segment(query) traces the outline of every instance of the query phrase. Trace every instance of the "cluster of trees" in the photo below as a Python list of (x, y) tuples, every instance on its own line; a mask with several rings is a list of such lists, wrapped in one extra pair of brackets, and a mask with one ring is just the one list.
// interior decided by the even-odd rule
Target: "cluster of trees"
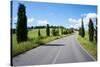
[[(50, 31), (52, 35), (55, 36), (59, 36), (60, 34), (60, 32), (62, 36), (63, 35), (70, 34), (74, 32), (74, 29), (73, 28), (67, 29), (65, 27), (61, 26), (50, 26), (48, 23), (45, 29), (46, 29), (46, 35), (49, 36), (50, 36)], [(38, 36), (42, 35), (40, 33), (40, 28), (36, 28), (38, 29)], [(51, 31), (49, 30), (52, 29)], [(39, 26), (38, 25), (38, 27), (39, 27)], [(60, 31), (61, 29), (61, 32)]]
[[(29, 29), (40, 29), (47, 28), (47, 26), (43, 25), (44, 26), (33, 26), (27, 28)], [(50, 28), (62, 28), (67, 29), (65, 27), (61, 26), (55, 26), (52, 25), (48, 27)]]
[(40, 29), (38, 29), (38, 36), (41, 36)]
[(49, 24), (46, 25), (48, 26), (38, 26), (32, 27), (34, 26), (30, 27), (27, 27), (27, 19), (25, 6), (23, 4), (19, 4), (17, 16), (18, 16), (17, 22), (17, 26), (16, 29), (13, 29), (14, 34), (16, 31), (17, 41), (19, 43), (23, 41), (27, 41), (28, 37), (27, 34), (28, 36), (28, 30), (31, 29), (38, 29), (38, 36), (41, 36), (41, 31), (40, 33), (41, 29), (40, 31), (41, 28), (46, 28), (46, 35), (49, 36), (50, 36), (50, 27), (52, 30), (52, 32), (51, 32), (53, 36), (59, 36), (60, 35), (60, 31), (59, 31), (61, 28), (61, 35), (65, 34), (69, 34), (74, 32), (73, 29), (74, 28), (68, 29), (64, 28), (66, 27), (60, 26), (49, 26)]
[[(96, 20), (96, 25), (95, 27), (91, 18), (89, 20), (88, 28), (89, 40), (92, 41), (95, 39), (96, 43), (97, 41), (97, 17)], [(83, 22), (83, 18), (82, 21), (82, 25), (79, 29), (79, 35), (83, 37), (85, 36), (85, 31)]]
[(72, 28), (68, 28), (70, 29), (61, 29), (61, 33), (62, 35), (65, 34), (70, 34), (74, 32), (74, 29)]
[(59, 36), (59, 28), (53, 28), (52, 31), (52, 35), (55, 36)]

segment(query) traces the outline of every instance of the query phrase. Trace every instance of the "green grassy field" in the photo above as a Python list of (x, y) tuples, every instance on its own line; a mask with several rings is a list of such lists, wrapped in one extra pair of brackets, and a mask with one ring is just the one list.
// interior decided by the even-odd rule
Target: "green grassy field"
[(97, 59), (97, 45), (95, 41), (91, 42), (89, 40), (88, 35), (88, 31), (87, 33), (86, 31), (85, 36), (83, 39), (81, 36), (78, 36), (78, 39), (83, 47), (96, 59)]
[[(28, 40), (24, 42), (20, 43), (17, 43), (16, 36), (16, 34), (12, 34), (12, 55), (13, 57), (27, 51), (33, 48), (35, 48), (41, 45), (42, 44), (46, 43), (53, 40), (60, 38), (58, 37), (63, 37), (61, 36), (52, 36), (52, 35), (50, 31), (50, 36), (48, 38), (46, 35), (46, 29), (40, 29), (41, 37), (38, 37), (38, 30), (36, 29), (32, 30), (31, 29), (28, 33)], [(51, 31), (52, 29), (49, 30)]]

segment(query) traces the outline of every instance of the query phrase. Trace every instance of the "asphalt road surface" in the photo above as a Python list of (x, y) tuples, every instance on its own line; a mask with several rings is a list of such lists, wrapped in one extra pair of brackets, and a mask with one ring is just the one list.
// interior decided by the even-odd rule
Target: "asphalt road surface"
[(95, 59), (81, 46), (80, 45), (76, 37), (78, 36), (74, 34), (60, 39), (55, 40), (46, 44), (31, 50), (19, 55), (13, 58), (12, 62), (14, 66), (32, 65), (36, 65), (51, 64), (65, 63), (69, 63), (82, 62), (95, 61)]

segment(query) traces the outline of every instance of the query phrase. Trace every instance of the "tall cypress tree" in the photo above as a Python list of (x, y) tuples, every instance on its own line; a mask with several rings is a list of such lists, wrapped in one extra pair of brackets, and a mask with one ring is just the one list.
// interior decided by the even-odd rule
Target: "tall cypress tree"
[(94, 25), (91, 18), (90, 20), (89, 18), (89, 26), (88, 24), (89, 30), (89, 40), (92, 41), (93, 41), (94, 35)]
[(25, 6), (23, 4), (19, 4), (17, 16), (18, 16), (17, 23), (17, 29), (16, 27), (17, 31), (16, 29), (17, 33), (16, 36), (17, 34), (17, 41), (18, 43), (24, 41), (28, 40), (27, 39), (27, 19), (26, 15)]
[(41, 36), (40, 29), (38, 29), (38, 36)]
[(81, 32), (81, 36), (84, 37), (85, 35), (84, 25), (83, 22), (83, 17), (82, 20), (82, 25)]
[(63, 28), (61, 28), (61, 35), (63, 35)]
[(47, 36), (50, 36), (50, 33), (49, 24), (47, 24), (46, 32)]
[(82, 35), (81, 31), (82, 31), (80, 26), (79, 31), (79, 35), (81, 36)]
[(97, 43), (97, 19), (96, 17), (96, 21), (95, 32), (95, 39)]

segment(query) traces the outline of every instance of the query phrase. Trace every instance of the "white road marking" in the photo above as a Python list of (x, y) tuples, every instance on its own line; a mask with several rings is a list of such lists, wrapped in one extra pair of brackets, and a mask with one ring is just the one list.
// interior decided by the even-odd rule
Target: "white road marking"
[(62, 45), (59, 49), (59, 50), (56, 55), (55, 59), (53, 60), (52, 64), (55, 64), (58, 57), (63, 47)]

